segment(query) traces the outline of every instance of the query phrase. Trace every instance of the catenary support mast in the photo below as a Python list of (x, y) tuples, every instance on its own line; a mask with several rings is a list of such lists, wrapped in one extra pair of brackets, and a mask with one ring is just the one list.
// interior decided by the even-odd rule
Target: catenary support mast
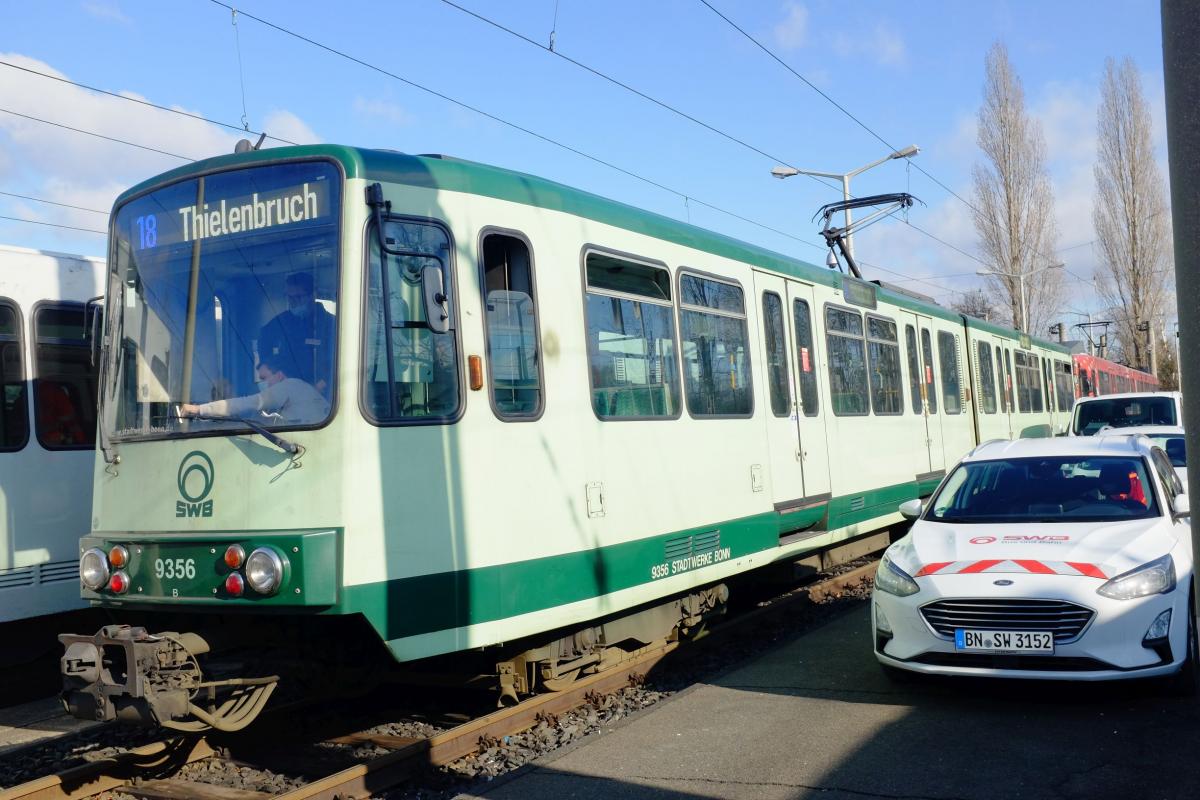
[[(1161, 8), (1166, 114), (1178, 312), (1182, 351), (1194, 352), (1190, 348), (1200, 341), (1200, 49), (1195, 45), (1200, 39), (1200, 13), (1194, 0), (1162, 0)], [(1186, 424), (1187, 451), (1200, 454), (1200, 369), (1182, 361), (1179, 366)], [(1200, 469), (1191, 469), (1188, 478), (1188, 493), (1194, 502), (1200, 498)], [(1200, 563), (1200, 536), (1192, 539), (1194, 563)], [(1200, 585), (1200, 572), (1195, 581)]]

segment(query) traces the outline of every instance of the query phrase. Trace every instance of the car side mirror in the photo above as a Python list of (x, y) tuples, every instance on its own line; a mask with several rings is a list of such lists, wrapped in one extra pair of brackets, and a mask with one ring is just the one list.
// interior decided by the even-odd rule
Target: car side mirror
[(902, 503), (899, 507), (899, 511), (903, 518), (910, 521), (918, 519), (923, 512), (924, 508), (924, 504), (922, 500), (918, 499), (914, 499)]
[(1185, 492), (1176, 496), (1173, 503), (1173, 516), (1176, 521), (1185, 518), (1190, 519), (1190, 501), (1189, 497)]

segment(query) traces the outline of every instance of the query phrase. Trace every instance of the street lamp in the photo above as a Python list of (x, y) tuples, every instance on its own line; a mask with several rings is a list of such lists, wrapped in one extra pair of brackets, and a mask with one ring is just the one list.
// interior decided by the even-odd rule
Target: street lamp
[[(919, 147), (915, 145), (910, 145), (902, 149), (895, 151), (885, 157), (846, 173), (834, 173), (811, 170), (799, 169), (788, 166), (776, 166), (770, 171), (774, 177), (782, 179), (801, 174), (814, 176), (840, 179), (843, 187), (844, 200), (849, 201), (851, 197), (850, 192), (850, 179), (855, 176), (890, 160), (897, 159), (911, 158), (919, 153)], [(844, 223), (846, 228), (850, 228), (851, 220), (851, 210), (847, 207), (844, 211)], [(853, 256), (852, 236), (846, 235), (846, 242), (849, 253)]]
[(1028, 278), (1050, 269), (1058, 269), (1065, 268), (1065, 263), (1057, 262), (1026, 273), (1009, 273), (992, 270), (980, 270), (975, 273), (980, 276), (999, 276), (1018, 279), (1020, 288), (1020, 302), (1021, 320), (1018, 328), (1021, 332), (1028, 333), (1028, 322), (1025, 281)]

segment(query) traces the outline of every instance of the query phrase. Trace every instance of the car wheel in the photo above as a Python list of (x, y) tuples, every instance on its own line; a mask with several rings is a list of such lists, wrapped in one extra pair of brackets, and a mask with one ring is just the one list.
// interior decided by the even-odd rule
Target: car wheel
[(1180, 670), (1169, 678), (1168, 687), (1172, 695), (1192, 697), (1197, 695), (1200, 685), (1200, 643), (1198, 643), (1197, 627), (1194, 600), (1193, 595), (1188, 601), (1188, 623), (1187, 650), (1184, 662)]

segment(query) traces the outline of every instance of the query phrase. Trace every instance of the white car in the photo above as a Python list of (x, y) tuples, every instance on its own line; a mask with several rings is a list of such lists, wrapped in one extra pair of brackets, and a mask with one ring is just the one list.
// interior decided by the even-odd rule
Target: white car
[(1145, 435), (1154, 445), (1163, 449), (1186, 491), (1187, 487), (1187, 478), (1185, 432), (1183, 427), (1168, 425), (1147, 425), (1127, 428), (1104, 428), (1097, 432), (1097, 436), (1126, 435)]
[(1072, 436), (1090, 436), (1105, 428), (1128, 428), (1136, 426), (1183, 425), (1182, 395), (1178, 391), (1149, 392), (1112, 394), (1095, 397), (1081, 397), (1075, 400), (1068, 434)]
[(1189, 500), (1163, 451), (1139, 435), (993, 441), (975, 448), (949, 474), (924, 507), (918, 499), (900, 506), (904, 516), (916, 519), (909, 533), (888, 548), (878, 568), (872, 602), (875, 656), (890, 675), (902, 669), (923, 673), (1041, 679), (1100, 680), (1166, 676), (1182, 694), (1196, 691), (1198, 653), (1192, 597), (1192, 559)]

